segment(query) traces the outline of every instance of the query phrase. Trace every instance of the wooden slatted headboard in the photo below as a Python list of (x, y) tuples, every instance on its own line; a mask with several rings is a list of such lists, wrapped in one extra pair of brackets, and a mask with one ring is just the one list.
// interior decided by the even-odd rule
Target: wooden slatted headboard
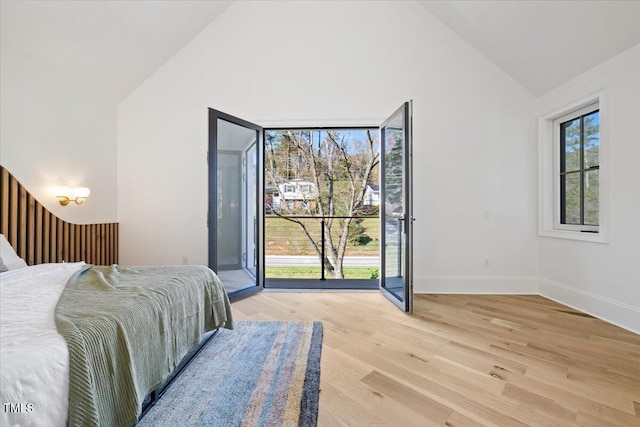
[(0, 229), (20, 257), (30, 265), (45, 263), (82, 261), (96, 265), (110, 265), (118, 262), (118, 223), (92, 224), (74, 224), (61, 220), (41, 205), (4, 167), (0, 167), (0, 195), (1, 199), (0, 218)]

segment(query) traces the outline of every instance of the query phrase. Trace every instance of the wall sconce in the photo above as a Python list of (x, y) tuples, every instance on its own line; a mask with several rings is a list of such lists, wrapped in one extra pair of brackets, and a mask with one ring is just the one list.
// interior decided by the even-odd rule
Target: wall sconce
[(77, 187), (73, 188), (67, 187), (60, 187), (54, 187), (53, 191), (55, 196), (58, 200), (61, 205), (64, 206), (68, 205), (72, 201), (79, 205), (83, 203), (90, 194), (90, 189), (86, 187)]

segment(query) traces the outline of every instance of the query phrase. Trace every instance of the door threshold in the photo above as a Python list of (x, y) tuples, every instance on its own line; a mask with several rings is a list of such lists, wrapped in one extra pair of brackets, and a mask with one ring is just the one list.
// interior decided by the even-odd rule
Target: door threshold
[(272, 289), (305, 290), (307, 289), (322, 290), (377, 290), (379, 287), (379, 281), (375, 279), (329, 279), (325, 280), (317, 279), (302, 279), (274, 278), (272, 279), (265, 279), (265, 289)]

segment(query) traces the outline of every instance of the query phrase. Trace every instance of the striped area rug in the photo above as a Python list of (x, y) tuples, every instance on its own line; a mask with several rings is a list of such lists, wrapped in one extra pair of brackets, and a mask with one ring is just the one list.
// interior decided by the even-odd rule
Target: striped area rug
[(205, 346), (137, 425), (141, 427), (172, 426), (316, 426), (318, 409), (320, 370), (320, 359), (322, 340), (322, 323), (245, 321), (236, 321), (233, 330), (222, 329)]

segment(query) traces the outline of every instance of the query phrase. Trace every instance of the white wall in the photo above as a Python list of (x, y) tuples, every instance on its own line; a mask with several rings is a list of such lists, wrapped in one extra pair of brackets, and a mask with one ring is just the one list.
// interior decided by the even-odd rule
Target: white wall
[[(121, 263), (126, 264), (180, 264), (185, 254), (193, 264), (207, 263), (207, 107), (211, 107), (263, 125), (377, 125), (405, 100), (414, 99), (415, 228), (415, 286), (417, 292), (537, 292), (535, 98), (415, 2), (237, 2), (118, 106), (118, 189)], [(485, 256), (490, 259), (490, 267), (483, 266)]]
[[(112, 222), (117, 220), (116, 177), (116, 105), (104, 103), (94, 94), (85, 92), (74, 82), (59, 74), (54, 68), (3, 47), (0, 54), (0, 163), (11, 173), (46, 207), (62, 219), (76, 223), (91, 223)], [(91, 195), (81, 207), (73, 204), (63, 208), (51, 193), (51, 185), (84, 186), (91, 188)]]
[(591, 314), (640, 333), (640, 88), (640, 44), (633, 48), (607, 61), (548, 93), (538, 99), (538, 114), (543, 115), (603, 89), (606, 102), (600, 109), (607, 109), (608, 124), (609, 200), (609, 242), (605, 244), (565, 240), (543, 237), (539, 237), (539, 257), (540, 293)]

